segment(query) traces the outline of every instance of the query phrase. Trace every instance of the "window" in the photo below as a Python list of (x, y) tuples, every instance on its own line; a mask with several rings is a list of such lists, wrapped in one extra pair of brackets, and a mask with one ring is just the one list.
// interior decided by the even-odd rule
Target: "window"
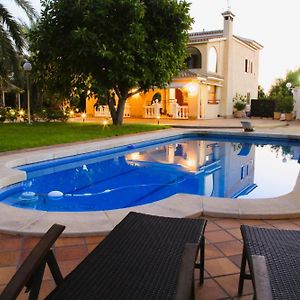
[(210, 85), (208, 87), (208, 103), (211, 104), (217, 104), (218, 102), (216, 98), (216, 86)]
[(216, 73), (217, 71), (217, 52), (215, 48), (216, 47), (212, 47), (209, 49), (208, 58), (208, 71), (211, 72)]
[(202, 56), (200, 51), (196, 48), (188, 48), (188, 51), (190, 55), (186, 62), (188, 69), (202, 68)]
[(244, 67), (245, 69), (245, 73), (248, 73), (248, 59), (245, 59), (245, 63)]
[(244, 66), (245, 73), (251, 73), (252, 75), (253, 71), (253, 62), (248, 59), (245, 59)]

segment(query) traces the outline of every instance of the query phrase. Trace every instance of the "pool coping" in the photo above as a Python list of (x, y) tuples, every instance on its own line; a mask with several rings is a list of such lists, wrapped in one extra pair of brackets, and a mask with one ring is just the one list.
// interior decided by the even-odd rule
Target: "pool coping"
[[(12, 207), (0, 202), (0, 232), (35, 236), (39, 236), (46, 232), (53, 223), (59, 223), (67, 226), (63, 236), (74, 236), (106, 234), (131, 211), (173, 217), (198, 217), (202, 216), (247, 219), (277, 219), (296, 218), (300, 217), (300, 174), (293, 191), (283, 196), (265, 199), (238, 199), (216, 198), (185, 194), (177, 194), (157, 202), (129, 208), (106, 211), (84, 212), (55, 212), (35, 211)], [(0, 156), (0, 188), (19, 182), (26, 179), (26, 173), (13, 168), (21, 165), (74, 155), (86, 153), (155, 139), (159, 139), (194, 132), (207, 134), (277, 138), (284, 138), (300, 140), (300, 135), (293, 135), (265, 132), (243, 132), (239, 129), (235, 131), (208, 129), (181, 129), (177, 128), (158, 131), (91, 141), (36, 149), (5, 154)]]

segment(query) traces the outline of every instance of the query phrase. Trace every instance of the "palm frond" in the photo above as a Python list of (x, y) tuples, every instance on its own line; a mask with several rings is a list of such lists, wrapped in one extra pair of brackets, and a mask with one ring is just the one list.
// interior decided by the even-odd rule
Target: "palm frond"
[(29, 1), (25, 0), (14, 0), (16, 4), (24, 10), (31, 22), (38, 18), (38, 14), (37, 13), (33, 7), (30, 3)]
[[(17, 48), (17, 50), (18, 48), (21, 52), (24, 46), (24, 40), (21, 33), (21, 27), (15, 20), (5, 7), (0, 3), (0, 27), (5, 31), (4, 27), (6, 26), (9, 33)], [(2, 42), (0, 39), (0, 44), (1, 46)]]
[(15, 49), (11, 39), (7, 31), (2, 27), (0, 27), (0, 59), (0, 64), (1, 68), (0, 69), (0, 73), (3, 77), (7, 77), (9, 71), (12, 71), (17, 76), (19, 72), (19, 65), (18, 54)]

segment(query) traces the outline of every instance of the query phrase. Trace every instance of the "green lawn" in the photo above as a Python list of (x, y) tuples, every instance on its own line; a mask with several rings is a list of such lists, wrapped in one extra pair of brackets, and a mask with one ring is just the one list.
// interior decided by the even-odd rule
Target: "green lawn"
[(94, 123), (34, 123), (31, 125), (24, 123), (6, 123), (4, 124), (0, 124), (0, 152), (21, 149), (30, 148), (49, 145), (60, 144), (79, 141), (83, 141), (108, 137), (130, 134), (168, 128), (167, 126), (140, 124), (125, 124), (122, 126), (115, 126), (111, 125), (105, 126)]

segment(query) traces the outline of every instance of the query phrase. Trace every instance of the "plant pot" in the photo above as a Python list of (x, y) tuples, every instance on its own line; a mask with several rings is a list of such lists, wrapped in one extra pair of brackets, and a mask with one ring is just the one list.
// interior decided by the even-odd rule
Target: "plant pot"
[(238, 118), (242, 118), (244, 115), (244, 111), (237, 111), (239, 110), (235, 111), (235, 117)]
[(274, 114), (273, 119), (276, 120), (280, 120), (281, 114), (281, 112), (274, 112)]
[(288, 121), (292, 121), (293, 119), (293, 114), (291, 113), (285, 113), (285, 120)]

